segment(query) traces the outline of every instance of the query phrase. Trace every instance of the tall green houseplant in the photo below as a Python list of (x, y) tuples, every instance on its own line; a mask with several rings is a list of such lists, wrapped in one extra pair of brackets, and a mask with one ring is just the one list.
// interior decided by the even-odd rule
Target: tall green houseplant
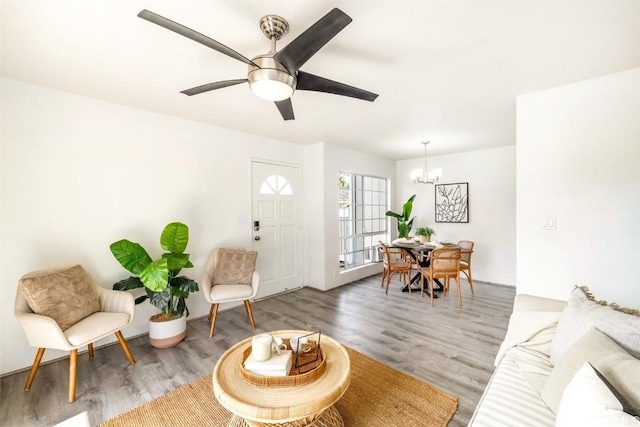
[(397, 219), (398, 238), (405, 238), (409, 237), (409, 233), (411, 230), (413, 222), (415, 217), (411, 218), (412, 206), (414, 200), (416, 196), (414, 193), (404, 204), (402, 208), (402, 213), (400, 214), (390, 211), (390, 210), (386, 212), (386, 215)]
[(185, 301), (191, 292), (199, 291), (198, 285), (195, 281), (185, 276), (178, 276), (183, 268), (192, 268), (193, 264), (189, 261), (189, 254), (185, 253), (189, 236), (188, 228), (185, 224), (178, 222), (172, 222), (165, 227), (160, 238), (161, 247), (166, 251), (159, 259), (153, 260), (140, 244), (123, 239), (111, 244), (110, 249), (117, 261), (128, 271), (134, 275), (113, 285), (114, 290), (127, 290), (144, 287), (147, 294), (135, 300), (140, 303), (148, 298), (150, 303), (161, 310), (161, 314), (153, 320), (169, 320), (190, 314)]

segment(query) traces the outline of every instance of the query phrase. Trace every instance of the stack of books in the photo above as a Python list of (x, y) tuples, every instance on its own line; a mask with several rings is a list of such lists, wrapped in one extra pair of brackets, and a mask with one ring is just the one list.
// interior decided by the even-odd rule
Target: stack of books
[(281, 350), (279, 354), (273, 354), (269, 360), (261, 362), (257, 362), (253, 358), (251, 353), (244, 362), (244, 369), (256, 375), (265, 376), (286, 376), (289, 374), (292, 364), (292, 350)]

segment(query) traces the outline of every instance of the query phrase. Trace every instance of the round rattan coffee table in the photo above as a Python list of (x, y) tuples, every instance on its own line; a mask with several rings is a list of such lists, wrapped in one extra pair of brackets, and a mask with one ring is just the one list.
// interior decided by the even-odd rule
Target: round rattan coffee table
[[(239, 342), (224, 353), (215, 366), (212, 378), (214, 395), (221, 404), (234, 415), (228, 426), (241, 427), (284, 426), (343, 427), (344, 423), (337, 409), (333, 406), (345, 393), (350, 383), (351, 373), (349, 356), (345, 348), (332, 338), (322, 335), (320, 343), (326, 358), (324, 373), (312, 382), (303, 385), (287, 387), (274, 387), (254, 385), (243, 378), (239, 369), (244, 352), (251, 346), (251, 337)], [(311, 332), (296, 330), (283, 330), (268, 333), (274, 337), (287, 338), (304, 335)]]

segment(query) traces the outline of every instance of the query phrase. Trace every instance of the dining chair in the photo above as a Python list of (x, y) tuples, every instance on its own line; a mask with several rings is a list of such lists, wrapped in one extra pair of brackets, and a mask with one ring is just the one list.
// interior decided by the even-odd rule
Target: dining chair
[[(389, 248), (387, 245), (380, 241), (379, 243), (383, 253), (383, 262), (384, 266), (382, 280), (382, 286), (384, 286), (386, 279), (386, 288), (385, 293), (388, 293), (389, 285), (393, 274), (397, 273), (403, 278), (403, 282), (406, 286), (407, 281), (406, 279), (411, 273), (411, 263), (401, 260), (391, 260), (391, 256)], [(409, 286), (409, 292), (411, 292), (411, 286)]]
[(129, 292), (106, 289), (100, 286), (81, 265), (76, 265), (35, 271), (24, 275), (20, 278), (15, 301), (15, 315), (25, 332), (29, 345), (38, 349), (24, 389), (26, 392), (30, 389), (46, 349), (70, 351), (68, 402), (75, 402), (78, 349), (87, 346), (90, 360), (94, 357), (93, 343), (111, 334), (115, 334), (130, 364), (136, 363), (120, 330), (132, 323), (135, 309), (134, 297)]
[(257, 252), (249, 251), (241, 247), (229, 247), (212, 249), (203, 271), (201, 281), (202, 291), (205, 298), (211, 305), (208, 318), (211, 322), (209, 337), (213, 337), (220, 303), (243, 301), (252, 329), (256, 329), (250, 300), (254, 299), (259, 290), (260, 280), (259, 274), (255, 267)]
[(458, 246), (461, 248), (460, 271), (466, 275), (470, 286), (471, 294), (474, 295), (474, 289), (471, 271), (471, 256), (473, 252), (474, 242), (466, 240), (462, 240), (458, 242)]
[(450, 279), (455, 279), (458, 296), (458, 302), (461, 307), (462, 303), (460, 285), (460, 269), (461, 248), (444, 247), (435, 249), (430, 254), (430, 259), (429, 266), (419, 268), (421, 275), (421, 297), (424, 297), (424, 282), (426, 278), (429, 283), (429, 291), (432, 307), (434, 307), (434, 295), (433, 284), (435, 279), (444, 279), (444, 289), (443, 296), (448, 296), (449, 284)]

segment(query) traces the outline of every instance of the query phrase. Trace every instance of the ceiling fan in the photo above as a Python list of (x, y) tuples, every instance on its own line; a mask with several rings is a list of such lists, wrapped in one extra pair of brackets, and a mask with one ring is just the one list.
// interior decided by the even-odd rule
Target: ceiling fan
[(353, 20), (338, 8), (334, 8), (281, 50), (276, 52), (276, 41), (280, 40), (288, 31), (289, 25), (285, 19), (276, 15), (266, 15), (260, 19), (260, 27), (264, 35), (271, 40), (271, 48), (268, 53), (249, 59), (230, 48), (198, 32), (148, 10), (142, 10), (137, 16), (141, 18), (175, 32), (248, 65), (247, 78), (214, 82), (180, 91), (190, 96), (230, 86), (248, 82), (253, 93), (264, 99), (274, 101), (284, 120), (294, 120), (293, 106), (290, 98), (296, 90), (304, 90), (322, 92), (351, 97), (373, 102), (378, 95), (371, 92), (301, 71), (300, 67), (305, 63), (339, 32)]

